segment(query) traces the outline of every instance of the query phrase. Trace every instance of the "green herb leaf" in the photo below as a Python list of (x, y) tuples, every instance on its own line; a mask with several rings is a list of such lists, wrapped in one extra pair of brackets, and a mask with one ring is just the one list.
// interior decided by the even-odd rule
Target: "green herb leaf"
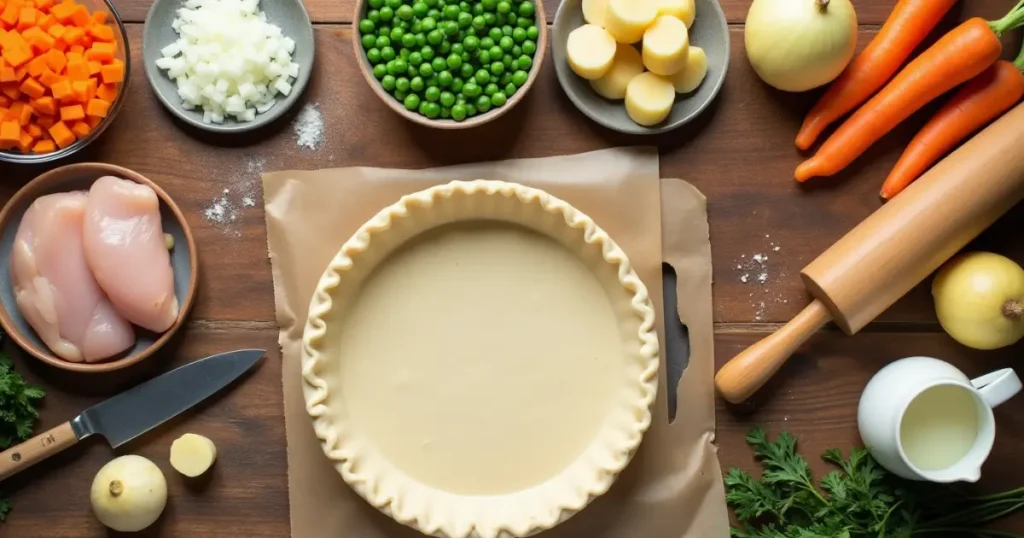
[[(14, 368), (11, 359), (0, 352), (0, 451), (30, 438), (39, 415), (37, 408), (45, 393), (41, 388), (29, 385)], [(0, 521), (4, 521), (11, 510), (11, 505), (7, 499), (0, 499)]]

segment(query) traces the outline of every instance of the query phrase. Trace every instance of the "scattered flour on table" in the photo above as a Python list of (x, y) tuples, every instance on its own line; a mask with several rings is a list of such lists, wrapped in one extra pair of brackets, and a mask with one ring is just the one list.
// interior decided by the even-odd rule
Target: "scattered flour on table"
[(221, 191), (206, 207), (203, 212), (204, 217), (207, 221), (218, 225), (225, 232), (239, 237), (242, 233), (236, 229), (235, 224), (244, 209), (256, 207), (261, 195), (260, 178), (265, 166), (265, 160), (259, 156), (247, 158), (244, 162), (241, 171), (229, 176), (227, 182), (229, 186)]
[(297, 116), (294, 123), (294, 129), (297, 145), (301, 148), (312, 150), (316, 150), (324, 143), (325, 135), (325, 126), (323, 116), (317, 104), (313, 103), (306, 103)]
[[(739, 282), (746, 285), (756, 286), (755, 290), (749, 293), (750, 305), (754, 312), (754, 320), (759, 321), (763, 320), (767, 309), (766, 303), (787, 303), (788, 299), (784, 298), (779, 292), (773, 290), (771, 286), (774, 282), (786, 276), (783, 271), (772, 271), (770, 260), (775, 258), (774, 253), (781, 252), (781, 246), (772, 241), (767, 241), (765, 246), (761, 250), (750, 255), (741, 255), (735, 266)], [(765, 239), (770, 240), (770, 235), (766, 234)]]

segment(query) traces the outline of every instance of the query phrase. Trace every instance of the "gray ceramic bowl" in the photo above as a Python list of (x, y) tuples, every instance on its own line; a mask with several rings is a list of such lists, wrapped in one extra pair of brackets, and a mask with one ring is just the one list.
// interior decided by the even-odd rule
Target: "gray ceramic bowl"
[(178, 35), (171, 25), (184, 0), (156, 0), (148, 12), (143, 35), (142, 59), (147, 77), (158, 98), (167, 109), (178, 118), (193, 126), (203, 130), (218, 133), (236, 133), (254, 130), (272, 122), (281, 116), (296, 103), (307, 85), (314, 64), (315, 41), (311, 20), (301, 0), (262, 0), (259, 7), (267, 16), (269, 22), (280, 27), (284, 35), (293, 39), (297, 43), (292, 61), (300, 65), (299, 77), (293, 82), (293, 89), (287, 97), (279, 98), (274, 107), (262, 114), (258, 114), (254, 122), (238, 122), (231, 118), (226, 118), (223, 124), (204, 124), (202, 110), (184, 110), (175, 83), (155, 63), (161, 56), (161, 50), (178, 39)]
[(705, 79), (695, 92), (685, 95), (678, 95), (669, 117), (660, 124), (650, 127), (641, 126), (630, 119), (626, 112), (624, 102), (605, 99), (596, 93), (586, 80), (576, 75), (569, 66), (566, 57), (566, 45), (569, 33), (585, 23), (581, 9), (582, 0), (562, 0), (556, 14), (552, 30), (551, 46), (557, 77), (562, 88), (577, 108), (594, 121), (610, 129), (629, 134), (655, 134), (670, 131), (687, 123), (704, 111), (717, 95), (724, 81), (730, 57), (730, 43), (728, 27), (724, 14), (717, 0), (695, 0), (696, 18), (689, 32), (690, 43), (704, 49), (707, 57), (708, 71)]
[[(103, 372), (121, 369), (149, 357), (167, 342), (183, 324), (192, 305), (197, 291), (198, 269), (195, 242), (183, 214), (166, 192), (150, 180), (135, 172), (118, 166), (99, 163), (80, 163), (57, 168), (38, 177), (17, 192), (0, 213), (0, 324), (9, 337), (30, 354), (40, 360), (61, 369), (83, 372)], [(16, 304), (10, 272), (10, 258), (16, 234), (24, 213), (35, 200), (43, 195), (76, 190), (87, 190), (95, 180), (106, 174), (135, 181), (150, 186), (159, 196), (163, 231), (173, 237), (175, 245), (171, 252), (171, 263), (174, 275), (174, 291), (180, 306), (178, 318), (168, 331), (161, 334), (150, 333), (136, 327), (136, 342), (134, 347), (111, 361), (92, 363), (77, 363), (66, 361), (55, 356), (39, 338), (20, 312)]]

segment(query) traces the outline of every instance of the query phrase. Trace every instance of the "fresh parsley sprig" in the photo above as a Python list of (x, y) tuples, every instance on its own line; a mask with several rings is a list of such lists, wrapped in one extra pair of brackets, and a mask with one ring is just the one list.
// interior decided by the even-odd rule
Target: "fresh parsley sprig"
[[(45, 394), (41, 388), (29, 385), (15, 369), (10, 358), (0, 352), (0, 451), (30, 438), (39, 415), (37, 407)], [(4, 521), (11, 510), (11, 505), (7, 499), (0, 499), (0, 521)]]
[(725, 478), (727, 498), (741, 526), (731, 530), (735, 538), (909, 538), (915, 536), (948, 536), (986, 538), (1024, 538), (1020, 535), (983, 529), (984, 525), (1024, 508), (1024, 488), (982, 497), (968, 497), (949, 487), (906, 481), (887, 472), (862, 448), (853, 448), (847, 458), (837, 449), (828, 449), (821, 458), (836, 467), (816, 484), (807, 461), (797, 452), (797, 439), (784, 431), (773, 442), (762, 428), (754, 428), (746, 438), (763, 470), (759, 480), (741, 469), (731, 468)]

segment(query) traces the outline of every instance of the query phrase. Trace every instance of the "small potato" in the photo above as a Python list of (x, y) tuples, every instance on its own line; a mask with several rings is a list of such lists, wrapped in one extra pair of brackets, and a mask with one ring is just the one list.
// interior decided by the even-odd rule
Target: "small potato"
[(632, 120), (643, 126), (653, 126), (663, 121), (671, 111), (675, 96), (673, 85), (664, 77), (649, 72), (645, 72), (633, 78), (627, 86), (625, 101), (627, 113)]
[(669, 77), (675, 89), (676, 93), (690, 93), (697, 89), (706, 76), (708, 68), (706, 54), (702, 48), (695, 46), (691, 46), (689, 50), (685, 67), (675, 74)]
[(213, 441), (203, 436), (190, 433), (186, 433), (172, 443), (170, 451), (170, 462), (173, 468), (183, 475), (192, 478), (198, 477), (207, 471), (213, 464), (216, 459), (217, 451)]
[(656, 74), (666, 76), (672, 75), (679, 71), (685, 66), (689, 45), (688, 32), (683, 22), (674, 16), (659, 16), (651, 26), (644, 33), (642, 49), (643, 63), (647, 69)]
[(611, 67), (616, 49), (616, 43), (609, 33), (597, 25), (587, 24), (572, 31), (569, 35), (566, 48), (567, 58), (570, 66), (576, 74), (585, 79), (592, 80), (597, 79), (606, 74)]
[(657, 11), (654, 0), (608, 0), (608, 5), (605, 15), (605, 28), (617, 42), (628, 44), (636, 43), (642, 39), (644, 32), (654, 21), (657, 15)]
[(619, 43), (610, 70), (601, 78), (589, 82), (596, 93), (608, 99), (619, 100), (625, 97), (627, 86), (632, 79), (644, 72), (644, 67), (640, 52), (636, 50), (633, 46)]
[(696, 9), (694, 0), (655, 0), (658, 15), (668, 15), (676, 17), (683, 21), (687, 29), (691, 28), (695, 19)]
[(608, 7), (608, 0), (582, 0), (582, 9), (584, 18), (587, 23), (605, 27), (606, 22), (606, 14)]

